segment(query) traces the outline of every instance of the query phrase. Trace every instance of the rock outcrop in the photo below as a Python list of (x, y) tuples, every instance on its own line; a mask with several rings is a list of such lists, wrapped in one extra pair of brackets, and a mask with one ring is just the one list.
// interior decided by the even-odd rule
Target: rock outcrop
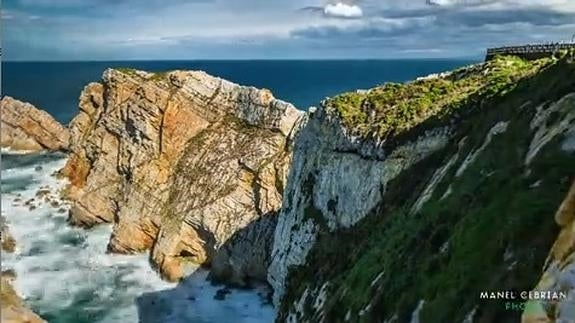
[(11, 284), (13, 277), (5, 272), (0, 275), (0, 320), (4, 323), (39, 323), (46, 322), (36, 314), (27, 308), (21, 298), (16, 293)]
[(555, 296), (551, 298), (539, 300), (533, 300), (527, 304), (523, 314), (522, 323), (551, 322), (567, 322), (572, 321), (575, 317), (575, 256), (574, 252), (575, 244), (575, 181), (573, 183), (570, 190), (555, 215), (555, 221), (562, 228), (553, 246), (546, 262), (544, 272), (539, 282), (533, 292), (552, 292)]
[(372, 142), (362, 142), (346, 132), (344, 127), (322, 107), (310, 119), (306, 126), (299, 134), (295, 148), (292, 169), (288, 182), (293, 184), (287, 186), (284, 197), (284, 203), (276, 230), (272, 264), (269, 269), (269, 281), (274, 289), (274, 302), (279, 304), (289, 269), (293, 266), (306, 264), (306, 257), (322, 232), (329, 232), (351, 227), (366, 216), (382, 200), (390, 182), (402, 172), (435, 152), (445, 147), (448, 142), (450, 133), (449, 127), (439, 127), (413, 140), (394, 148), (388, 153), (379, 147), (382, 143)]
[(15, 240), (11, 234), (5, 219), (3, 216), (0, 216), (0, 220), (1, 248), (2, 251), (10, 253), (14, 252), (16, 248), (16, 244)]
[(69, 136), (68, 130), (46, 112), (38, 109), (31, 104), (22, 102), (5, 95), (0, 102), (1, 115), (0, 139), (0, 146), (3, 148), (9, 148), (13, 150), (32, 151), (46, 150), (59, 151), (64, 151), (68, 150)]
[[(568, 58), (529, 62), (510, 56), (452, 72), (418, 80), (404, 85), (391, 84), (365, 91), (343, 94), (325, 101), (310, 117), (295, 140), (293, 160), (276, 229), (268, 280), (274, 289), (274, 302), (278, 307), (278, 322), (511, 322), (520, 320), (521, 311), (507, 311), (500, 301), (483, 301), (478, 295), (485, 290), (528, 290), (532, 288), (556, 234), (555, 224), (549, 216), (557, 207), (573, 179), (574, 151), (571, 144), (575, 127), (575, 65)], [(562, 217), (560, 222), (570, 233), (569, 221)], [(551, 269), (569, 261), (564, 259)]]
[[(249, 278), (265, 279), (265, 270), (269, 256), (255, 253), (246, 262), (235, 265), (235, 253), (249, 254), (253, 245), (265, 241), (271, 249), (270, 217), (274, 217), (281, 205), (283, 188), (291, 157), (291, 138), (302, 113), (289, 104), (275, 99), (269, 91), (239, 85), (199, 72), (176, 71), (156, 74), (126, 69), (119, 70), (109, 69), (104, 74), (102, 82), (89, 84), (80, 97), (80, 114), (70, 123), (71, 141), (71, 156), (62, 173), (70, 179), (68, 195), (74, 202), (70, 215), (70, 223), (86, 226), (113, 221), (114, 227), (108, 248), (110, 252), (131, 253), (152, 249), (151, 260), (168, 280), (177, 280), (185, 274), (185, 263), (209, 264), (212, 259), (219, 259), (213, 264), (222, 268), (215, 271), (239, 284), (245, 284)], [(219, 249), (226, 253), (215, 257)]]

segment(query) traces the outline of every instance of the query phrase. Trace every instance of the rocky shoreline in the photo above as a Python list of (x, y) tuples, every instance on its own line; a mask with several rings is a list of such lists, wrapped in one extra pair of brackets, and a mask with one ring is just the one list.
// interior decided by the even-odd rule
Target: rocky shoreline
[[(212, 280), (246, 288), (256, 281), (271, 284), (279, 322), (384, 321), (487, 321), (494, 318), (519, 319), (519, 315), (472, 298), (457, 310), (447, 311), (438, 295), (474, 294), (486, 286), (534, 288), (545, 262), (544, 275), (537, 288), (571, 290), (569, 269), (573, 245), (570, 233), (573, 193), (566, 194), (573, 180), (574, 150), (571, 144), (575, 133), (573, 62), (567, 58), (529, 62), (514, 58), (500, 59), (400, 85), (386, 85), (365, 91), (343, 94), (327, 100), (319, 108), (303, 113), (290, 104), (274, 98), (268, 90), (241, 86), (201, 72), (178, 71), (153, 73), (129, 69), (108, 69), (100, 82), (87, 85), (80, 96), (80, 111), (67, 128), (55, 124), (53, 119), (12, 98), (3, 99), (2, 123), (10, 125), (1, 147), (68, 151), (70, 158), (59, 174), (70, 181), (63, 195), (72, 203), (69, 224), (88, 228), (105, 222), (114, 224), (107, 252), (126, 254), (149, 252), (152, 265), (167, 280), (180, 281), (197, 265), (209, 267)], [(541, 302), (538, 319), (569, 315), (572, 305), (567, 300), (559, 305)], [(452, 282), (481, 261), (481, 255), (490, 259), (494, 276), (475, 273), (474, 279)], [(563, 229), (557, 238), (555, 222), (547, 220), (567, 194), (555, 221)], [(538, 239), (528, 238), (535, 222), (540, 224)], [(513, 192), (507, 202), (500, 200), (499, 189)], [(3, 246), (10, 248), (11, 240), (3, 235)], [(548, 261), (543, 260), (555, 238)], [(482, 230), (493, 223), (499, 224), (490, 230)], [(524, 323), (534, 319), (526, 313)], [(38, 123), (51, 125), (38, 130)], [(512, 153), (504, 147), (516, 147)]]
[[(41, 323), (45, 321), (36, 314), (26, 307), (24, 302), (14, 289), (12, 285), (13, 281), (17, 278), (11, 270), (3, 268), (2, 272), (0, 274), (0, 314), (2, 322), (11, 323)], [(2, 253), (13, 253), (16, 249), (16, 242), (10, 233), (8, 226), (5, 222), (3, 215), (0, 220), (1, 247)]]
[(39, 323), (46, 322), (41, 318), (26, 307), (23, 300), (16, 293), (12, 286), (12, 281), (17, 278), (7, 272), (2, 272), (0, 275), (1, 287), (0, 285), (1, 294), (0, 292), (1, 310), (1, 321), (8, 323)]

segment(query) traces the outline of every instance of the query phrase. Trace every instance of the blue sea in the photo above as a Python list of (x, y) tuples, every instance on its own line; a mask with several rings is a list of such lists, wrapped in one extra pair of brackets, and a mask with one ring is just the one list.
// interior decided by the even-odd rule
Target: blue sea
[[(275, 310), (265, 297), (269, 292), (264, 285), (252, 290), (225, 289), (226, 299), (218, 299), (224, 287), (211, 284), (206, 278), (207, 271), (200, 269), (178, 284), (165, 282), (150, 268), (147, 255), (115, 255), (106, 253), (106, 247), (111, 231), (110, 224), (86, 230), (71, 227), (66, 224), (69, 203), (60, 199), (60, 192), (67, 183), (51, 175), (64, 166), (67, 157), (63, 154), (2, 152), (1, 177), (2, 197), (2, 213), (16, 242), (16, 253), (2, 255), (2, 270), (11, 269), (18, 275), (13, 285), (29, 307), (48, 321), (54, 323), (181, 323), (266, 323), (275, 321)], [(389, 81), (399, 82), (473, 63), (459, 60), (413, 60), (369, 61), (211, 61), (109, 62), (2, 63), (2, 93), (33, 104), (49, 112), (63, 123), (69, 122), (77, 112), (77, 103), (81, 90), (87, 83), (99, 80), (103, 71), (109, 67), (129, 67), (158, 72), (176, 69), (204, 70), (209, 73), (241, 84), (271, 89), (277, 97), (292, 103), (304, 110), (326, 97), (346, 91), (368, 88)], [(45, 197), (39, 198), (40, 191), (49, 192)]]
[(277, 98), (290, 102), (300, 109), (304, 110), (319, 103), (322, 99), (342, 92), (369, 88), (387, 82), (402, 82), (430, 74), (454, 69), (475, 62), (470, 60), (420, 60), (292, 60), (276, 61), (272, 60), (240, 61), (146, 61), (74, 62), (2, 62), (2, 94), (26, 101), (49, 112), (58, 120), (65, 123), (69, 122), (77, 112), (78, 97), (84, 86), (90, 82), (99, 81), (104, 70), (110, 67), (127, 67), (156, 72), (178, 69), (191, 70), (202, 70), (212, 75), (224, 78), (239, 84), (270, 89)]

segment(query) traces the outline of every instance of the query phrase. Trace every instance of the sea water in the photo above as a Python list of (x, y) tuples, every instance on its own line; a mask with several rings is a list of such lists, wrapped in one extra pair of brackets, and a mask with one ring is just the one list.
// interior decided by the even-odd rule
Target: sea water
[(231, 322), (273, 322), (275, 315), (274, 308), (265, 300), (266, 291), (263, 287), (250, 290), (228, 290), (229, 294), (221, 301), (214, 298), (222, 286), (214, 286), (207, 279), (207, 271), (199, 269), (180, 284), (164, 282), (150, 267), (147, 254), (135, 255), (122, 255), (106, 254), (106, 247), (111, 231), (110, 225), (101, 225), (88, 230), (72, 227), (67, 224), (68, 203), (60, 199), (59, 192), (66, 184), (65, 180), (57, 179), (53, 174), (64, 166), (66, 160), (64, 155), (43, 153), (27, 154), (8, 153), (3, 151), (1, 164), (2, 204), (2, 213), (16, 242), (16, 252), (12, 254), (3, 253), (2, 270), (12, 269), (18, 275), (13, 285), (29, 307), (49, 322), (73, 323), (94, 322), (187, 322), (191, 323), (206, 322), (222, 323)]
[(84, 86), (91, 82), (99, 82), (106, 67), (126, 67), (158, 72), (180, 69), (187, 70), (203, 70), (210, 74), (243, 85), (270, 89), (275, 97), (291, 103), (301, 110), (306, 110), (311, 106), (316, 106), (326, 97), (344, 92), (370, 88), (386, 82), (403, 82), (434, 73), (447, 71), (476, 62), (471, 60), (451, 59), (418, 59), (406, 60), (397, 59), (393, 60), (287, 60), (173, 61), (51, 62), (2, 62), (2, 93), (29, 102), (47, 111), (62, 123), (68, 123), (78, 112), (78, 99)]

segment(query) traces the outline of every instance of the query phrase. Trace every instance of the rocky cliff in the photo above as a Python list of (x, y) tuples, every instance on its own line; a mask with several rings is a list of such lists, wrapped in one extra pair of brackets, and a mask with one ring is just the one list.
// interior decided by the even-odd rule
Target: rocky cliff
[(22, 102), (5, 95), (0, 102), (1, 115), (0, 136), (0, 147), (26, 151), (52, 150), (57, 151), (66, 151), (68, 148), (69, 134), (66, 128), (53, 119), (47, 112), (40, 110), (28, 103)]
[[(365, 91), (346, 93), (330, 98), (304, 116), (289, 104), (276, 99), (267, 91), (238, 85), (200, 72), (175, 71), (157, 74), (127, 69), (108, 69), (100, 82), (87, 85), (80, 97), (80, 112), (70, 125), (70, 158), (61, 173), (71, 180), (65, 194), (73, 201), (69, 222), (86, 227), (106, 222), (115, 224), (108, 248), (110, 252), (132, 253), (150, 250), (150, 259), (166, 279), (177, 280), (186, 274), (187, 265), (212, 265), (212, 278), (245, 287), (251, 279), (266, 280), (272, 285), (280, 322), (518, 322), (523, 312), (509, 309), (499, 300), (480, 299), (481, 291), (523, 291), (543, 289), (572, 292), (573, 188), (575, 161), (575, 64), (567, 53), (565, 57), (528, 61), (502, 56), (488, 62), (402, 84), (388, 84)], [(530, 302), (522, 317), (525, 322), (558, 321), (575, 317), (571, 298), (560, 302)]]
[[(480, 299), (480, 291), (529, 290), (535, 286), (547, 253), (557, 235), (557, 227), (551, 216), (566, 194), (575, 175), (575, 64), (567, 57), (528, 62), (514, 57), (501, 57), (489, 62), (403, 84), (389, 84), (369, 90), (343, 94), (325, 101), (316, 111), (312, 109), (309, 119), (297, 135), (292, 164), (276, 229), (268, 280), (274, 289), (274, 301), (278, 308), (278, 322), (520, 322), (521, 312), (507, 310), (503, 302)], [(562, 264), (571, 262), (561, 256), (572, 251), (570, 216), (560, 214), (557, 221), (565, 228), (560, 240), (568, 243), (555, 249), (546, 267), (556, 278), (571, 274)], [(562, 210), (569, 210), (573, 203), (565, 202)]]
[(115, 224), (108, 248), (110, 252), (133, 253), (151, 249), (151, 260), (167, 279), (176, 280), (184, 275), (186, 264), (209, 264), (214, 258), (214, 273), (217, 278), (243, 285), (251, 278), (265, 279), (276, 213), (281, 205), (283, 189), (291, 157), (291, 143), (293, 132), (302, 114), (291, 105), (274, 98), (268, 90), (245, 87), (199, 72), (175, 71), (157, 74), (127, 69), (108, 69), (101, 82), (89, 84), (81, 94), (79, 115), (70, 123), (70, 158), (62, 173), (71, 180), (67, 193), (74, 203), (69, 216), (72, 224), (87, 226), (108, 221)]

